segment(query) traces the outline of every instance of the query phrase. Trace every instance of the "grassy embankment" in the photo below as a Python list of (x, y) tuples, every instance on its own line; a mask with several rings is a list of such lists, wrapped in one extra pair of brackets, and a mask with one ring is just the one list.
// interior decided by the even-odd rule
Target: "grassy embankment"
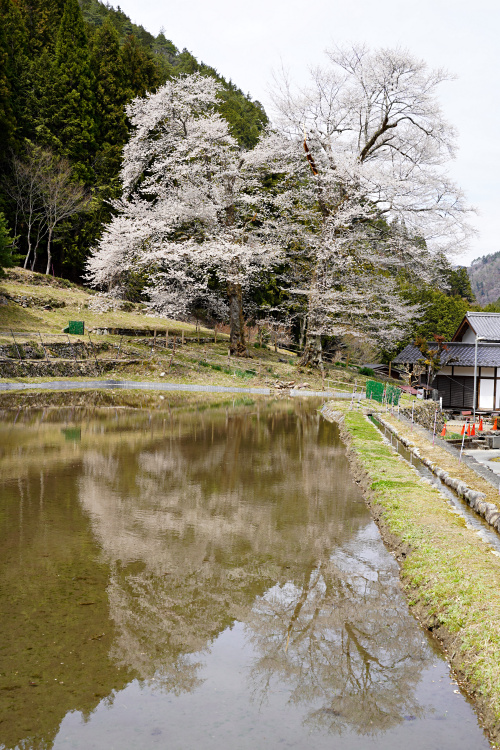
[[(428, 458), (451, 475), (463, 482), (470, 488), (478, 492), (484, 493), (486, 502), (495, 504), (500, 510), (500, 496), (497, 488), (478, 474), (464, 462), (459, 462), (459, 450), (454, 455), (440, 445), (441, 441), (437, 439), (433, 445), (431, 434), (422, 428), (417, 427), (412, 431), (411, 425), (403, 421), (398, 421), (397, 417), (389, 412), (381, 415), (385, 421), (393, 426), (399, 434), (410, 440), (419, 451), (421, 455)], [(448, 433), (448, 440), (450, 436), (454, 433)]]
[(459, 516), (453, 513), (438, 491), (420, 479), (413, 468), (404, 462), (384, 443), (378, 430), (359, 412), (347, 411), (344, 403), (332, 402), (332, 408), (345, 411), (345, 419), (342, 426), (357, 477), (364, 487), (367, 499), (387, 545), (395, 554), (401, 565), (401, 578), (412, 611), (441, 642), (463, 688), (473, 697), (479, 708), (480, 717), (497, 748), (500, 741), (500, 559)]
[[(228, 358), (228, 335), (217, 333), (217, 343), (198, 343), (198, 336), (202, 338), (213, 337), (213, 330), (182, 322), (147, 315), (143, 306), (126, 303), (121, 310), (98, 312), (91, 309), (95, 295), (89, 290), (62, 279), (53, 278), (16, 268), (9, 271), (6, 279), (0, 281), (0, 296), (5, 295), (8, 303), (0, 305), (0, 343), (14, 344), (10, 331), (27, 333), (31, 331), (36, 342), (39, 330), (45, 340), (62, 341), (61, 332), (70, 320), (84, 320), (86, 329), (110, 327), (169, 331), (169, 344), (176, 337), (175, 353), (172, 358), (172, 348), (165, 350), (165, 335), (158, 336), (156, 348), (151, 346), (152, 339), (91, 334), (91, 340), (99, 349), (98, 358), (104, 361), (116, 358), (122, 359), (101, 375), (103, 379), (114, 378), (212, 385), (259, 387), (276, 385), (279, 381), (308, 387), (314, 390), (323, 389), (351, 392), (353, 383), (363, 386), (367, 378), (360, 375), (355, 367), (349, 369), (327, 365), (325, 378), (317, 371), (300, 369), (295, 353), (284, 350), (275, 351), (273, 346), (258, 347), (253, 340), (249, 348), (251, 358)], [(21, 368), (18, 377), (4, 378), (13, 381), (37, 381), (36, 377), (29, 377)], [(87, 334), (83, 339), (72, 335), (71, 341), (89, 341)], [(62, 379), (43, 376), (43, 380)], [(185, 344), (180, 345), (183, 332)], [(72, 379), (70, 374), (63, 379)], [(17, 337), (20, 342), (26, 339)]]

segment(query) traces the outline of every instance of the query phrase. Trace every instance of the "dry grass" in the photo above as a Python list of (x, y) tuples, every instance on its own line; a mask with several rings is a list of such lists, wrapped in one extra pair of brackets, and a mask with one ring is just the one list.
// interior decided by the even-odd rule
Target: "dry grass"
[[(164, 337), (158, 338), (157, 345), (152, 351), (151, 340), (91, 335), (96, 344), (109, 344), (109, 351), (101, 354), (103, 359), (113, 359), (119, 355), (130, 362), (117, 365), (101, 377), (137, 380), (166, 381), (189, 384), (255, 387), (271, 387), (280, 381), (307, 385), (314, 390), (330, 389), (351, 392), (354, 382), (363, 387), (367, 378), (358, 374), (357, 369), (328, 367), (326, 380), (322, 379), (319, 371), (299, 368), (296, 355), (285, 350), (250, 347), (251, 358), (228, 358), (228, 336), (218, 334), (218, 344), (198, 344), (195, 326), (187, 323), (148, 316), (139, 304), (131, 313), (122, 311), (99, 313), (89, 310), (88, 305), (94, 293), (64, 280), (15, 268), (8, 271), (7, 278), (0, 282), (0, 291), (17, 299), (0, 306), (0, 343), (14, 343), (10, 331), (33, 333), (32, 340), (36, 342), (38, 330), (42, 333), (44, 341), (64, 341), (61, 332), (70, 320), (84, 320), (86, 328), (110, 327), (169, 330), (171, 344), (173, 335), (177, 336), (176, 354), (172, 359), (172, 349), (166, 351)], [(12, 381), (33, 382), (40, 380), (60, 380), (61, 377), (30, 377), (21, 369), (19, 377), (7, 379)], [(213, 335), (213, 330), (201, 328), (200, 336)], [(184, 330), (186, 344), (181, 347), (179, 337)], [(25, 307), (18, 303), (22, 297), (26, 297)], [(20, 344), (31, 337), (17, 337)], [(42, 309), (46, 303), (53, 305), (51, 310)], [(80, 338), (72, 335), (71, 340), (77, 342)], [(65, 307), (55, 307), (63, 302)], [(88, 335), (83, 338), (88, 344)]]
[(471, 488), (486, 495), (486, 500), (496, 505), (500, 509), (500, 498), (497, 490), (487, 481), (477, 474), (463, 462), (459, 463), (458, 452), (456, 457), (437, 444), (432, 445), (432, 439), (428, 438), (422, 430), (417, 428), (412, 431), (410, 425), (387, 413), (383, 414), (384, 420), (397, 428), (398, 433), (412, 441), (419, 450), (421, 455), (429, 459), (451, 475), (458, 478)]
[[(12, 330), (21, 332), (34, 331), (60, 333), (68, 324), (69, 320), (84, 320), (86, 328), (99, 327), (107, 327), (163, 329), (170, 328), (172, 332), (183, 331), (187, 334), (194, 335), (196, 329), (192, 324), (146, 315), (139, 304), (135, 306), (135, 310), (130, 312), (112, 311), (100, 313), (87, 308), (94, 295), (91, 291), (60, 279), (56, 279), (17, 268), (7, 272), (7, 278), (0, 281), (0, 294), (6, 294), (15, 298), (28, 297), (29, 308), (12, 301), (0, 307), (0, 332)], [(201, 328), (201, 335), (213, 334), (212, 330)], [(44, 310), (43, 306), (51, 303), (55, 302), (52, 310)], [(64, 303), (64, 308), (54, 305)]]

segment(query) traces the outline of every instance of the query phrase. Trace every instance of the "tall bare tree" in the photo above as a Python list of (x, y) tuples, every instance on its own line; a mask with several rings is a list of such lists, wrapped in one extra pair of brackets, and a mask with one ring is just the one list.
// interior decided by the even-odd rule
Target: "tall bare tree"
[(45, 221), (42, 198), (40, 188), (43, 173), (47, 167), (47, 157), (51, 158), (49, 152), (35, 145), (29, 145), (23, 159), (16, 155), (12, 157), (11, 174), (5, 185), (7, 192), (14, 202), (16, 207), (16, 228), (19, 221), (24, 224), (27, 249), (23, 265), (25, 269), (30, 262), (32, 271), (36, 263), (39, 244), (46, 234), (47, 228)]
[(57, 226), (74, 215), (88, 210), (90, 203), (90, 195), (82, 184), (73, 181), (71, 166), (68, 160), (57, 156), (53, 154), (49, 167), (42, 175), (40, 190), (45, 222), (47, 227), (47, 258), (46, 275), (50, 272), (52, 260), (52, 241)]
[(84, 186), (74, 181), (71, 166), (68, 160), (60, 157), (51, 149), (34, 144), (29, 144), (22, 158), (16, 155), (12, 160), (11, 176), (6, 185), (7, 191), (15, 203), (17, 216), (24, 223), (27, 248), (24, 264), (26, 269), (31, 258), (31, 270), (35, 268), (40, 244), (47, 237), (47, 258), (46, 273), (49, 273), (52, 261), (52, 245), (54, 234), (59, 224), (77, 213), (87, 210), (90, 202), (90, 197)]
[[(280, 127), (296, 144), (311, 172), (311, 181), (315, 189), (312, 213), (317, 216), (315, 262), (302, 290), (308, 301), (308, 324), (304, 363), (321, 364), (320, 335), (355, 334), (375, 328), (386, 341), (404, 317), (403, 304), (396, 303), (394, 277), (400, 268), (420, 279), (425, 279), (433, 255), (462, 249), (470, 233), (466, 219), (468, 208), (461, 192), (447, 176), (446, 167), (455, 150), (455, 132), (444, 119), (436, 95), (439, 85), (450, 77), (444, 70), (428, 70), (426, 64), (400, 49), (369, 50), (365, 45), (329, 51), (326, 67), (314, 69), (309, 87), (298, 91), (283, 75), (274, 97)], [(398, 230), (388, 234), (380, 224), (382, 218), (386, 227), (393, 227)]]

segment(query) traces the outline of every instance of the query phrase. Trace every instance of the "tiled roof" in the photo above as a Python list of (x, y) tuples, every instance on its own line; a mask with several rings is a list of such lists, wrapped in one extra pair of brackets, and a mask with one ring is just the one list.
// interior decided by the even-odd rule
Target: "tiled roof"
[[(460, 342), (452, 342), (446, 344), (447, 350), (442, 352), (441, 359), (441, 365), (474, 366), (474, 344), (464, 344)], [(477, 348), (477, 366), (483, 366), (500, 367), (500, 344), (486, 344), (479, 342)], [(420, 360), (423, 360), (423, 356), (418, 348), (410, 343), (393, 361), (394, 364), (415, 363)], [(438, 346), (432, 342), (429, 345), (430, 349), (434, 349)]]
[(467, 312), (466, 317), (477, 336), (483, 337), (491, 341), (500, 341), (500, 313), (471, 312)]

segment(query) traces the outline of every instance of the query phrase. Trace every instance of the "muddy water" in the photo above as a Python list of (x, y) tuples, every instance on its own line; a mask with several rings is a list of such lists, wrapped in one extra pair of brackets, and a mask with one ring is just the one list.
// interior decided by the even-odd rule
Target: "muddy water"
[(322, 420), (310, 405), (278, 403), (175, 413), (110, 410), (97, 412), (57, 411), (3, 414), (0, 436), (0, 748), (14, 748), (219, 750), (297, 748), (469, 750), (489, 747), (470, 706), (458, 690), (442, 658), (408, 612), (399, 587), (397, 565), (385, 549), (357, 488), (353, 483), (336, 428)]

